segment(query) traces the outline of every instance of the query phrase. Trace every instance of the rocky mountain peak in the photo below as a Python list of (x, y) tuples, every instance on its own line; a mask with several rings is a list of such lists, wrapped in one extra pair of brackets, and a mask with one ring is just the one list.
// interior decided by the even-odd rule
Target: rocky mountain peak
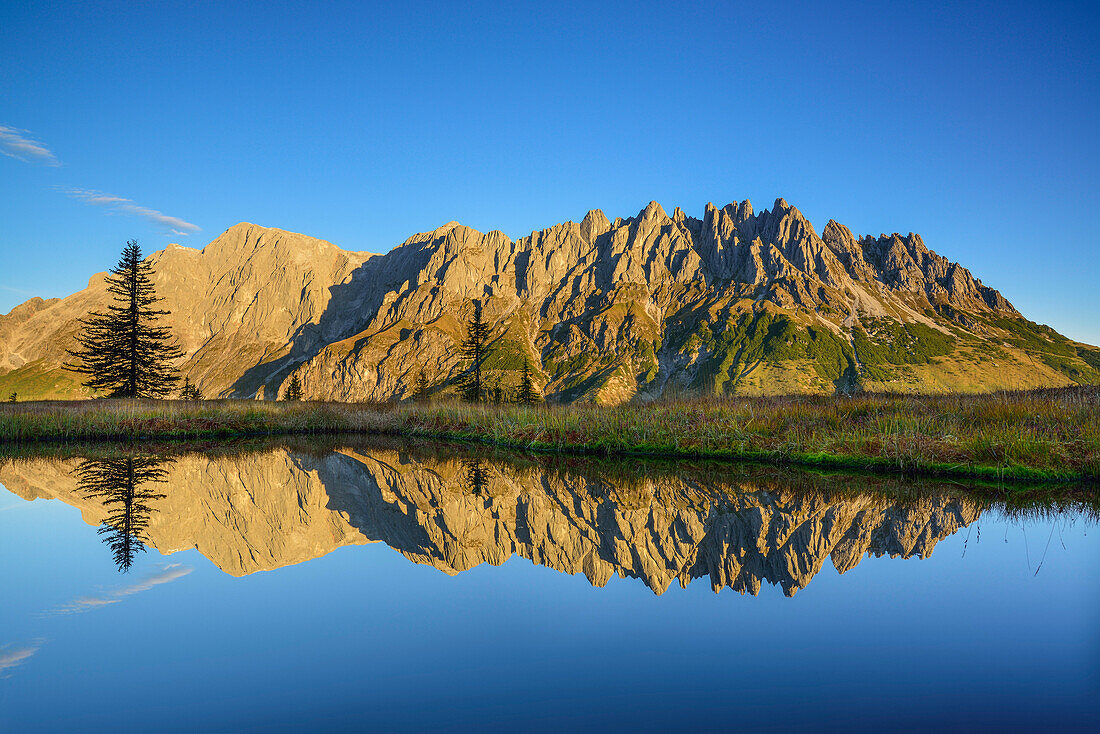
[(740, 224), (754, 218), (754, 213), (752, 203), (747, 199), (739, 203), (734, 202), (728, 205), (724, 210), (729, 212), (735, 223)]
[(830, 247), (834, 252), (841, 253), (852, 253), (857, 251), (857, 242), (850, 229), (844, 225), (830, 219), (823, 230), (821, 237), (824, 243)]
[(591, 209), (585, 216), (580, 224), (580, 232), (582, 237), (589, 243), (593, 242), (596, 238), (610, 230), (612, 226), (610, 222), (602, 210), (598, 209)]
[(646, 207), (640, 212), (639, 217), (640, 219), (649, 220), (655, 219), (659, 220), (668, 219), (667, 215), (661, 205), (655, 201), (650, 201)]

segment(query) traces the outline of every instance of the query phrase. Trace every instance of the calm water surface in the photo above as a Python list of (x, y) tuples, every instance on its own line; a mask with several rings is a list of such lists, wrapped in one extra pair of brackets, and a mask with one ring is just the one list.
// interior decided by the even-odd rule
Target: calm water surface
[(366, 442), (352, 439), (147, 451), (88, 450), (0, 462), (0, 732), (582, 730), (1096, 730), (1100, 725), (1100, 532), (1092, 504), (1069, 492), (1007, 505), (995, 492), (864, 477), (823, 477), (773, 469), (555, 459), (479, 453), (461, 447)]

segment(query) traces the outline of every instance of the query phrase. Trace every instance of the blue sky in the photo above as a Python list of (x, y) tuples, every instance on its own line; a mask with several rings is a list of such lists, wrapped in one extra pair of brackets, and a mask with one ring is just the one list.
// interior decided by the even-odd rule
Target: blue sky
[(464, 4), (313, 4), (241, 3), (57, 4), (4, 2), (0, 9), (0, 235), (0, 313), (32, 295), (64, 296), (113, 263), (125, 239), (137, 238), (148, 252), (175, 241), (199, 248), (239, 220), (320, 236), (348, 249), (385, 252), (410, 235), (454, 219), (482, 230), (501, 229), (513, 238), (601, 207), (610, 217), (634, 215), (651, 199), (699, 216), (705, 204), (749, 198), (759, 210), (781, 195), (804, 212), (819, 230), (832, 217), (861, 233), (920, 231), (930, 247), (965, 265), (1029, 316), (1079, 339), (1100, 344), (1100, 256), (1094, 220), (1100, 209), (1100, 144), (1097, 139), (1100, 11), (1094, 3), (972, 5), (840, 2), (776, 7), (766, 3)]

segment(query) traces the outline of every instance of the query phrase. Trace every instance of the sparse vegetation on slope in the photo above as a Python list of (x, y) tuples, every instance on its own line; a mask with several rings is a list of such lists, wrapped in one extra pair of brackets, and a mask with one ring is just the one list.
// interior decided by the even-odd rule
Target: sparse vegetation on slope
[(1100, 479), (1100, 390), (1096, 386), (974, 396), (949, 395), (933, 396), (868, 395), (845, 398), (816, 396), (673, 401), (615, 407), (583, 406), (499, 406), (450, 403), (383, 405), (320, 403), (103, 401), (0, 404), (0, 442), (151, 437), (192, 437), (287, 433), (330, 433), (346, 431), (470, 440), (530, 450), (742, 459), (827, 467), (843, 467), (910, 474), (1040, 480)]

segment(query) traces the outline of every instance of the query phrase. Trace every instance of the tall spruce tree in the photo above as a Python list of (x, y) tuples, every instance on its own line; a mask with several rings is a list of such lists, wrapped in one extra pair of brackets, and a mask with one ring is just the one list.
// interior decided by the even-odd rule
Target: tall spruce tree
[(484, 388), (482, 374), (482, 366), (487, 354), (489, 330), (488, 325), (483, 319), (481, 302), (475, 302), (473, 315), (467, 324), (467, 336), (462, 346), (462, 356), (470, 363), (462, 383), (462, 397), (469, 402), (480, 402), (487, 396)]
[(87, 387), (115, 398), (161, 398), (170, 394), (179, 376), (172, 362), (183, 355), (168, 328), (155, 325), (158, 318), (169, 313), (154, 307), (161, 299), (156, 296), (152, 280), (152, 266), (143, 260), (141, 249), (132, 239), (124, 249), (119, 262), (106, 278), (108, 292), (114, 296), (114, 302), (108, 305), (106, 312), (93, 312), (79, 322), (84, 328), (77, 338), (80, 347), (67, 353), (76, 361), (65, 365), (66, 369), (89, 376), (83, 383)]
[(537, 403), (541, 400), (541, 396), (533, 381), (529, 360), (525, 356), (521, 373), (520, 384), (516, 394), (516, 401), (521, 404), (526, 405), (533, 405)]

